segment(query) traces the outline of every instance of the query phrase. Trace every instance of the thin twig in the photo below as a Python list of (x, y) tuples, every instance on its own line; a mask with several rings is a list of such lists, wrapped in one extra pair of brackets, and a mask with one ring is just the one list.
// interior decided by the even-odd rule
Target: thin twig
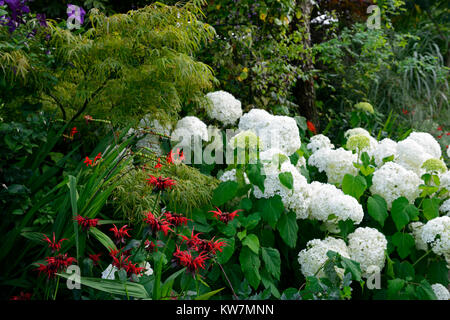
[(231, 290), (232, 290), (233, 295), (236, 300), (239, 300), (238, 296), (236, 294), (230, 281), (225, 272), (225, 271), (219, 262), (216, 261), (216, 262), (219, 266), (223, 273), (229, 285)]

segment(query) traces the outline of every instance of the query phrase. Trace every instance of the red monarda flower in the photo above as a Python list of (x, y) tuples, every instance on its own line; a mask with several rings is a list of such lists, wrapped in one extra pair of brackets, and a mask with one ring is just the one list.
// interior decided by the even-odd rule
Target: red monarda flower
[(402, 111), (403, 114), (406, 115), (410, 112), (408, 110), (403, 108)]
[(96, 227), (98, 225), (98, 221), (101, 219), (95, 218), (97, 219), (92, 219), (78, 215), (77, 215), (74, 220), (76, 220), (78, 224), (78, 225), (82, 226), (83, 230), (88, 230), (92, 227)]
[(126, 229), (127, 225), (122, 226), (119, 230), (115, 224), (113, 224), (114, 227), (108, 230), (115, 232), (114, 233), (114, 237), (116, 238), (116, 242), (119, 243), (125, 243), (125, 236), (130, 237), (132, 237), (127, 233), (132, 229)]
[(188, 251), (181, 251), (177, 245), (177, 248), (173, 255), (174, 257), (173, 262), (177, 265), (184, 267), (186, 267), (188, 272), (191, 272), (193, 275), (197, 272), (199, 268), (205, 269), (205, 263), (209, 258), (207, 254), (207, 252), (203, 252), (199, 253), (197, 257), (193, 257), (191, 253)]
[(176, 226), (184, 225), (186, 226), (188, 221), (190, 221), (191, 220), (180, 214), (174, 213), (172, 213), (167, 211), (163, 213), (165, 216), (167, 221), (172, 224)]
[(52, 257), (46, 257), (47, 265), (41, 264), (38, 265), (40, 266), (34, 270), (40, 271), (39, 272), (39, 274), (44, 273), (48, 276), (49, 279), (56, 276), (55, 275), (56, 273), (64, 270), (74, 262), (76, 262), (76, 259), (72, 257), (68, 257), (66, 252), (66, 254), (59, 254), (58, 256)]
[(437, 130), (440, 131), (442, 131), (442, 129), (443, 131), (442, 126), (438, 126)]
[(154, 192), (164, 191), (172, 188), (175, 184), (175, 180), (173, 180), (169, 178), (162, 178), (161, 176), (157, 178), (151, 175), (148, 176), (150, 177), (146, 179), (148, 185), (152, 185), (154, 188)]
[(190, 249), (197, 251), (199, 250), (199, 246), (201, 245), (202, 241), (198, 236), (200, 235), (200, 233), (194, 234), (194, 228), (191, 233), (191, 236), (189, 237), (182, 235), (179, 236), (182, 238), (182, 242), (186, 242), (187, 247)]
[(121, 253), (119, 257), (113, 256), (112, 255), (113, 260), (112, 265), (119, 269), (124, 269), (129, 277), (133, 274), (137, 275), (141, 275), (141, 273), (146, 269), (143, 267), (137, 267), (137, 263), (132, 263), (130, 260), (130, 256), (127, 256), (123, 253)]
[(214, 241), (214, 237), (210, 240), (201, 240), (201, 241), (199, 245), (199, 250), (206, 251), (211, 254), (214, 255), (215, 255), (217, 251), (222, 252), (222, 247), (226, 246), (227, 245), (225, 242), (218, 240)]
[(13, 296), (9, 299), (12, 300), (30, 300), (32, 295), (31, 293), (24, 293), (22, 290), (18, 296)]
[(93, 163), (94, 167), (97, 163), (97, 161), (99, 161), (102, 157), (102, 155), (100, 151), (95, 157), (93, 161), (94, 165)]
[(96, 155), (98, 156), (95, 156), (94, 160), (92, 160), (88, 157), (86, 155), (85, 161), (84, 159), (84, 163), (87, 165), (85, 166), (89, 166), (89, 165), (93, 167), (93, 166), (97, 165), (97, 163), (101, 158), (102, 157), (101, 152)]
[(94, 265), (99, 265), (100, 257), (103, 254), (99, 253), (97, 254), (89, 254), (89, 258), (92, 260)]
[(313, 134), (317, 134), (317, 132), (315, 126), (311, 121), (307, 120), (307, 126), (308, 130), (312, 132)]
[(88, 168), (89, 165), (93, 166), (93, 163), (91, 159), (88, 159), (90, 158), (86, 156), (85, 160), (84, 161), (84, 162)]
[(61, 248), (61, 243), (66, 240), (69, 240), (65, 238), (58, 241), (55, 240), (55, 234), (53, 231), (53, 240), (50, 240), (44, 233), (44, 238), (43, 240), (48, 243), (48, 245), (52, 250), (52, 252), (59, 251)]
[(228, 222), (233, 220), (237, 216), (237, 212), (243, 211), (242, 209), (236, 210), (230, 213), (228, 212), (223, 212), (218, 208), (216, 206), (217, 211), (208, 211), (214, 213), (214, 217), (223, 222), (227, 224), (228, 224)]
[(159, 231), (163, 231), (163, 232), (166, 237), (169, 231), (173, 231), (174, 230), (170, 229), (171, 223), (165, 219), (161, 219), (160, 217), (156, 217), (154, 214), (149, 211), (144, 219), (144, 222), (148, 224), (152, 230), (153, 234)]

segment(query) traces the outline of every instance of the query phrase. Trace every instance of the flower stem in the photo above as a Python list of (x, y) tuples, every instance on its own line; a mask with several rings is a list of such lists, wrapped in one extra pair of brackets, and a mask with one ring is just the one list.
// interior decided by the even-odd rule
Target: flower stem
[(216, 261), (216, 262), (219, 266), (225, 277), (229, 285), (231, 290), (232, 290), (233, 295), (236, 300), (239, 300), (238, 296), (237, 296), (229, 279), (225, 271), (220, 263)]
[(53, 300), (56, 300), (56, 296), (58, 291), (59, 285), (60, 277), (58, 277), (55, 290), (53, 297)]

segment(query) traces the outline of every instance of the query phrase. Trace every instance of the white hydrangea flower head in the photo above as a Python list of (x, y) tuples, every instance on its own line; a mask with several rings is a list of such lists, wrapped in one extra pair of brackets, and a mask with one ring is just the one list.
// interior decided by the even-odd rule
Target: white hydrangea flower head
[(323, 240), (317, 239), (312, 240), (307, 243), (306, 248), (300, 251), (298, 255), (298, 261), (301, 267), (301, 271), (305, 277), (317, 275), (318, 278), (325, 276), (323, 269), (319, 271), (319, 270), (328, 259), (327, 252), (331, 250), (337, 252), (343, 257), (350, 258), (349, 252), (345, 243), (342, 239), (337, 239), (332, 237), (328, 237)]
[(409, 229), (411, 230), (411, 234), (414, 238), (416, 247), (418, 250), (422, 250), (426, 251), (428, 250), (428, 246), (422, 239), (422, 229), (424, 225), (422, 222), (413, 222), (409, 224)]
[(394, 156), (394, 160), (398, 155), (397, 154), (397, 143), (389, 138), (385, 138), (378, 143), (374, 151), (373, 152), (375, 163), (378, 167), (380, 167), (384, 164), (383, 159), (392, 156)]
[(300, 148), (301, 144), (299, 131), (295, 119), (287, 116), (274, 116), (263, 110), (257, 109), (252, 109), (249, 113), (245, 114), (240, 118), (239, 125), (239, 130), (252, 130), (255, 134), (261, 138), (262, 145), (262, 149), (265, 150), (272, 148), (277, 148), (283, 151), (287, 155), (291, 155)]
[(447, 151), (446, 152), (448, 157), (450, 158), (450, 148), (447, 147)]
[(380, 195), (386, 200), (389, 209), (391, 209), (393, 201), (402, 196), (406, 198), (411, 203), (419, 196), (420, 192), (419, 185), (423, 182), (416, 174), (393, 162), (388, 162), (374, 172), (372, 180), (372, 185), (370, 188), (371, 193)]
[(368, 137), (371, 137), (370, 133), (366, 130), (362, 128), (358, 127), (359, 128), (353, 128), (348, 130), (344, 133), (344, 137), (347, 139), (354, 135), (364, 135)]
[(397, 153), (398, 155), (395, 162), (407, 169), (415, 172), (419, 177), (423, 175), (425, 171), (422, 167), (423, 163), (427, 160), (433, 158), (433, 156), (424, 151), (421, 145), (414, 140), (408, 137), (408, 138), (397, 143)]
[(436, 295), (438, 301), (439, 300), (450, 300), (450, 293), (446, 287), (439, 283), (431, 285), (431, 286), (435, 295)]
[(102, 279), (106, 279), (113, 280), (115, 279), (115, 271), (116, 273), (119, 269), (111, 264), (102, 272)]
[(450, 217), (450, 199), (448, 199), (444, 201), (440, 207), (439, 210), (443, 213)]
[(450, 255), (450, 217), (446, 216), (441, 216), (428, 221), (422, 228), (422, 241), (431, 245), (432, 251), (438, 255)]
[(425, 132), (412, 132), (408, 137), (407, 139), (410, 139), (416, 142), (423, 148), (424, 152), (428, 153), (429, 154), (434, 158), (438, 158), (439, 159), (442, 155), (441, 147), (434, 137), (430, 134)]
[[(144, 118), (140, 120), (138, 128), (145, 129), (169, 136), (170, 136), (172, 128), (171, 123), (162, 124), (156, 119), (152, 119), (152, 115), (148, 115), (144, 116)], [(158, 135), (150, 134), (146, 134), (143, 138), (138, 141), (136, 145), (139, 148), (147, 147), (153, 151), (157, 154), (162, 155), (162, 150), (160, 146), (160, 138)]]
[(364, 212), (362, 207), (355, 198), (344, 194), (343, 191), (330, 184), (325, 184), (314, 181), (309, 185), (310, 191), (310, 205), (308, 209), (309, 218), (325, 222), (330, 232), (336, 233), (340, 232), (338, 225), (338, 221), (344, 221), (348, 219), (352, 220), (356, 224), (360, 224), (364, 216)]
[(322, 134), (318, 134), (311, 137), (309, 144), (307, 145), (307, 149), (314, 153), (320, 149), (326, 148), (327, 149), (334, 149), (334, 145), (333, 145), (328, 137)]
[(179, 120), (176, 125), (175, 129), (172, 133), (172, 140), (179, 140), (190, 143), (190, 138), (192, 137), (200, 139), (204, 141), (209, 141), (208, 133), (208, 129), (206, 124), (201, 121), (201, 120), (194, 116), (188, 116)]
[(235, 124), (238, 119), (242, 116), (241, 102), (235, 98), (232, 94), (221, 90), (222, 91), (209, 92), (206, 96), (210, 103), (206, 108), (208, 116), (212, 119), (216, 119), (225, 125), (230, 125)]
[[(236, 169), (233, 169), (226, 171), (220, 176), (219, 180), (223, 182), (229, 181), (233, 181), (237, 182), (236, 171)], [(250, 184), (250, 182), (246, 173), (244, 171), (244, 179), (246, 184)]]
[(440, 188), (443, 189), (443, 188), (447, 189), (448, 192), (446, 194), (442, 195), (443, 197), (449, 194), (450, 192), (450, 171), (448, 171), (439, 175), (440, 181)]
[[(257, 198), (269, 198), (275, 195), (279, 195), (280, 196), (285, 207), (295, 212), (298, 220), (307, 218), (308, 214), (307, 210), (309, 205), (309, 197), (310, 199), (309, 187), (306, 179), (289, 161), (285, 161), (280, 164), (276, 161), (272, 162), (264, 162), (264, 172), (266, 176), (264, 182), (264, 193), (256, 186), (254, 188), (254, 196)], [(280, 183), (279, 174), (284, 172), (290, 172), (293, 178), (293, 188), (289, 189)], [(266, 154), (272, 153), (274, 157), (278, 154), (275, 149)]]
[(348, 236), (348, 248), (351, 259), (360, 263), (361, 270), (363, 273), (367, 273), (372, 270), (368, 268), (372, 266), (377, 266), (381, 271), (384, 267), (385, 263), (385, 251), (387, 248), (387, 241), (384, 235), (374, 228), (365, 227), (365, 228), (359, 227), (353, 233)]
[(320, 172), (326, 171), (325, 172), (328, 178), (328, 183), (341, 184), (345, 174), (357, 175), (358, 169), (352, 164), (357, 162), (357, 155), (349, 151), (342, 148), (336, 150), (324, 148), (320, 149), (309, 157), (308, 161), (308, 165), (317, 167)]

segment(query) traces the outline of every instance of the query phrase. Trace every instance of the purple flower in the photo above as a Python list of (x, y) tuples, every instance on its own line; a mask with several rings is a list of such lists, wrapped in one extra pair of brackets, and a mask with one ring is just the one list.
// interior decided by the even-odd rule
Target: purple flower
[(36, 14), (36, 17), (39, 23), (42, 27), (46, 27), (48, 26), (46, 20), (46, 15), (44, 14), (38, 14), (40, 13)]
[(68, 4), (67, 10), (68, 18), (74, 18), (79, 24), (83, 24), (84, 22), (84, 17), (86, 13), (84, 9), (75, 5), (71, 4)]

